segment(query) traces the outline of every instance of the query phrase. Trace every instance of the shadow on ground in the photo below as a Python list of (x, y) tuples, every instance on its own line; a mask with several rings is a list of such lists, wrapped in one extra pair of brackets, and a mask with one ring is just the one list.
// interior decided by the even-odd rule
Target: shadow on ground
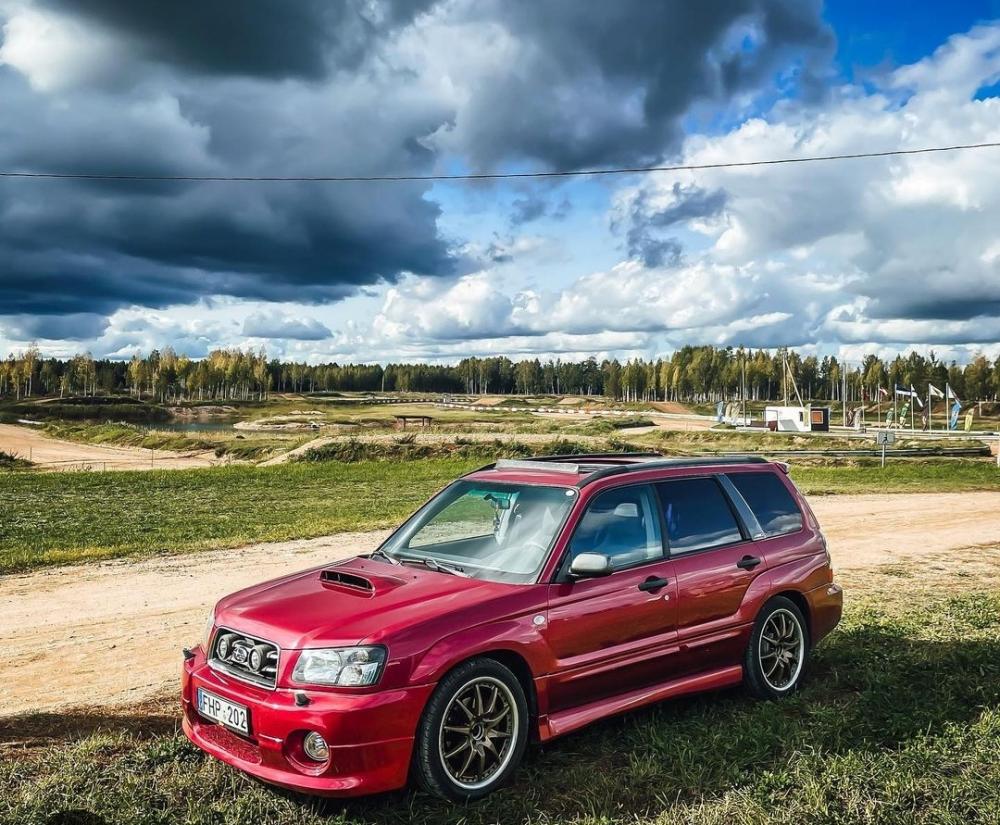
[[(161, 773), (158, 805), (175, 799), (180, 813), (188, 794), (206, 797), (205, 777), (210, 776), (215, 810), (227, 811), (224, 822), (242, 822), (229, 810), (235, 798), (252, 799), (256, 810), (269, 821), (311, 821), (315, 818), (380, 825), (398, 822), (452, 823), (543, 822), (582, 817), (628, 821), (662, 813), (679, 804), (710, 802), (742, 789), (761, 794), (795, 794), (802, 784), (830, 771), (834, 762), (878, 767), (890, 774), (905, 752), (930, 737), (967, 732), (987, 710), (1000, 708), (1000, 643), (995, 601), (966, 604), (954, 615), (936, 615), (937, 626), (902, 627), (876, 617), (855, 619), (852, 626), (833, 635), (816, 653), (805, 689), (794, 698), (774, 703), (752, 701), (737, 690), (669, 702), (606, 721), (544, 747), (532, 746), (512, 786), (476, 805), (455, 807), (413, 790), (350, 802), (305, 799), (260, 785), (198, 754), (178, 739), (175, 707), (163, 701), (123, 714), (90, 712), (25, 716), (0, 722), (0, 741), (63, 743), (100, 732), (138, 737), (139, 759), (148, 771)], [(122, 794), (115, 781), (130, 762), (130, 753), (117, 753), (92, 768), (100, 775), (86, 779), (94, 814), (118, 822)], [(856, 782), (863, 794), (866, 779), (841, 777), (830, 782)], [(952, 638), (934, 638), (940, 627)], [(71, 789), (64, 789), (62, 799), (73, 798)]]

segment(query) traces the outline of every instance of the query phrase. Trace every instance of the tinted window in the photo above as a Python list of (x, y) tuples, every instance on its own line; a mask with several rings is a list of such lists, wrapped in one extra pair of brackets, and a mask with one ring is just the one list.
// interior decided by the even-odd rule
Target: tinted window
[(802, 515), (791, 494), (778, 476), (769, 472), (751, 472), (749, 473), (733, 473), (727, 477), (741, 494), (757, 518), (766, 535), (773, 536), (798, 531), (803, 526)]
[(679, 554), (737, 542), (743, 538), (734, 515), (718, 483), (710, 478), (694, 478), (667, 482), (657, 485), (668, 531), (669, 549), (672, 554)]
[(589, 506), (573, 535), (570, 546), (570, 558), (586, 551), (610, 556), (616, 569), (662, 557), (662, 543), (658, 521), (649, 489), (642, 486), (616, 488), (599, 494)]

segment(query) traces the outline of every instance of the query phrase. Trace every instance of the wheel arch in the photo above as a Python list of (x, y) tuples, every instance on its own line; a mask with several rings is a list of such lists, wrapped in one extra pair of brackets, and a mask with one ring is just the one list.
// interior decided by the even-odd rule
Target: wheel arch
[(781, 597), (786, 598), (796, 605), (805, 620), (806, 628), (809, 640), (809, 646), (813, 647), (813, 619), (811, 613), (811, 608), (808, 599), (800, 592), (796, 590), (784, 590), (771, 594), (770, 598)]
[(533, 738), (537, 737), (538, 703), (537, 691), (532, 671), (526, 659), (517, 651), (510, 649), (497, 649), (480, 653), (471, 658), (490, 658), (505, 666), (514, 674), (521, 686), (527, 700)]

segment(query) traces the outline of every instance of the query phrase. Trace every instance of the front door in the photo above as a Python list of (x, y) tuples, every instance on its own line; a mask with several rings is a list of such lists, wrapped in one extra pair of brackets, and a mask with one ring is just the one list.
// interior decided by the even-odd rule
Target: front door
[[(550, 585), (548, 619), (545, 636), (556, 658), (556, 667), (549, 684), (549, 712), (572, 707), (667, 679), (671, 654), (676, 651), (676, 584), (671, 562), (665, 558), (655, 498), (647, 485), (635, 485), (611, 489), (595, 496), (574, 531), (558, 583)], [(583, 552), (601, 553), (610, 557), (616, 571), (607, 577), (573, 580), (564, 575), (573, 556)]]

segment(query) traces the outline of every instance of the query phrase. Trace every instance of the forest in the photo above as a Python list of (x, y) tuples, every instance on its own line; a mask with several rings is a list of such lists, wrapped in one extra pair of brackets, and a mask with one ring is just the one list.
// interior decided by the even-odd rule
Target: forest
[(929, 383), (943, 390), (947, 383), (958, 397), (970, 400), (996, 400), (1000, 389), (1000, 356), (993, 362), (980, 354), (964, 365), (912, 351), (886, 360), (871, 353), (858, 363), (844, 362), (832, 356), (805, 355), (785, 348), (770, 351), (688, 345), (663, 358), (626, 360), (588, 358), (582, 361), (527, 359), (516, 361), (506, 357), (466, 358), (453, 365), (416, 363), (364, 364), (308, 364), (269, 359), (265, 351), (219, 349), (197, 360), (166, 348), (127, 360), (96, 359), (84, 352), (69, 359), (44, 358), (35, 346), (0, 360), (0, 395), (19, 399), (37, 396), (98, 396), (127, 393), (140, 400), (167, 402), (264, 399), (272, 392), (320, 393), (357, 392), (465, 393), (472, 394), (563, 394), (602, 395), (621, 401), (659, 400), (689, 402), (709, 402), (733, 399), (768, 400), (794, 396), (793, 380), (803, 398), (832, 401), (873, 401), (881, 388), (913, 387), (924, 397)]

